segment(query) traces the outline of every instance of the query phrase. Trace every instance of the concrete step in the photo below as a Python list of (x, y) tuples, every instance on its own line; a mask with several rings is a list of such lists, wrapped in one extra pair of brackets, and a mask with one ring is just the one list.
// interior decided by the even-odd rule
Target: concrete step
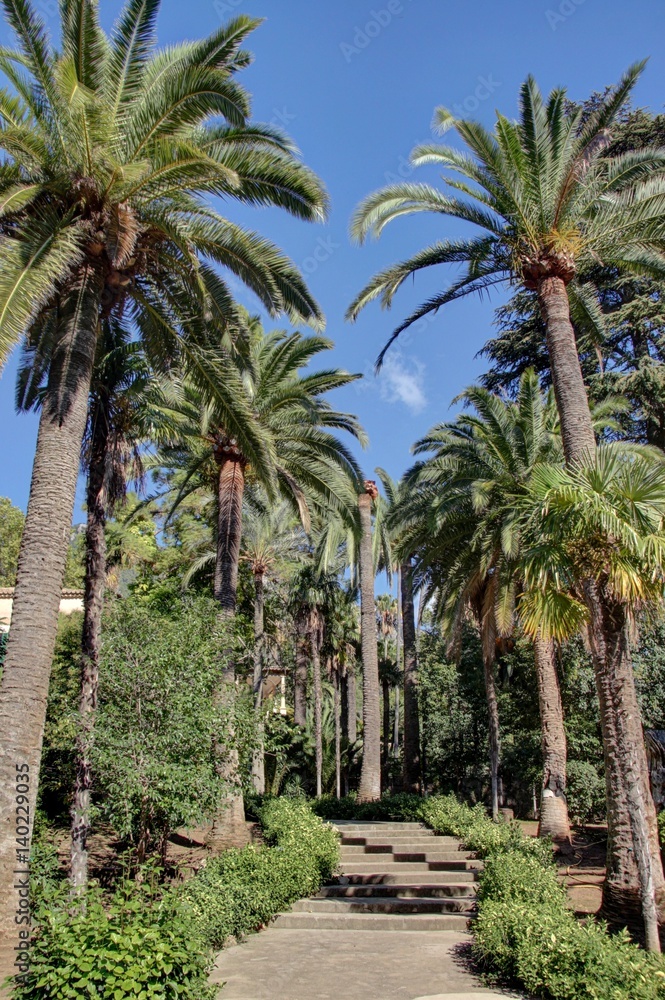
[(342, 860), (340, 864), (340, 868), (343, 874), (367, 873), (367, 874), (383, 872), (393, 874), (412, 872), (425, 873), (435, 871), (443, 872), (458, 871), (477, 871), (481, 869), (483, 863), (475, 860), (462, 860), (456, 861), (448, 860), (424, 862), (420, 861), (409, 862), (393, 861), (387, 860), (377, 863), (370, 858), (351, 862)]
[(476, 887), (473, 881), (434, 884), (430, 883), (408, 884), (389, 884), (379, 883), (334, 885), (322, 887), (315, 898), (398, 898), (403, 899), (426, 898), (461, 898), (474, 900)]
[(337, 899), (333, 898), (314, 898), (298, 901), (293, 906), (291, 912), (298, 913), (358, 913), (433, 914), (455, 912), (469, 913), (473, 911), (474, 901), (464, 897), (456, 898), (388, 898), (377, 896), (375, 897)]
[(413, 850), (442, 850), (446, 849), (453, 850), (459, 849), (460, 843), (457, 839), (446, 837), (384, 837), (374, 838), (345, 835), (341, 839), (341, 848), (348, 848), (365, 849), (369, 852), (378, 852), (388, 851), (394, 848), (399, 848)]
[(354, 862), (364, 859), (378, 859), (374, 863), (393, 862), (420, 862), (424, 863), (446, 861), (472, 860), (474, 856), (472, 852), (456, 850), (452, 851), (430, 851), (408, 850), (401, 848), (395, 850), (381, 851), (366, 850), (362, 848), (352, 847), (343, 847), (340, 852), (340, 858), (342, 863), (347, 861)]
[(361, 872), (342, 875), (336, 884), (352, 886), (400, 886), (441, 885), (459, 884), (473, 886), (477, 880), (477, 872), (472, 870), (456, 871), (434, 872), (427, 871), (422, 872), (391, 872), (369, 873)]
[(323, 913), (291, 912), (279, 915), (272, 926), (279, 929), (362, 931), (467, 931), (469, 924), (469, 917), (464, 914), (449, 913), (429, 914), (407, 914), (367, 913), (363, 914), (349, 913)]
[(335, 820), (329, 822), (341, 832), (365, 832), (369, 833), (378, 832), (383, 833), (387, 832), (404, 833), (415, 831), (422, 833), (429, 829), (421, 823), (417, 822), (369, 822), (365, 823), (352, 821), (343, 821)]

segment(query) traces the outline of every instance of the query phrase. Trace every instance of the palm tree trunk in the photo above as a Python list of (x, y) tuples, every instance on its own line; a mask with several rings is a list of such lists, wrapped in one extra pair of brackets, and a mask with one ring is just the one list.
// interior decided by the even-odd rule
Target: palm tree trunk
[(405, 792), (419, 793), (421, 789), (420, 734), (417, 687), (417, 658), (413, 583), (410, 563), (405, 563), (400, 567), (404, 666), (404, 732), (403, 755), (403, 786)]
[(585, 386), (580, 365), (574, 331), (571, 323), (567, 291), (563, 280), (557, 277), (550, 277), (542, 280), (538, 289), (538, 297), (541, 311), (546, 328), (546, 337), (553, 385), (560, 421), (566, 464), (571, 465), (593, 459), (596, 445)]
[(359, 802), (376, 801), (381, 797), (381, 731), (376, 616), (374, 589), (374, 568), (373, 564), (371, 511), (372, 493), (367, 491), (359, 496), (359, 504), (361, 535), (359, 550), (359, 558), (361, 593), (361, 635), (363, 670), (363, 755), (358, 797)]
[(323, 756), (322, 733), (322, 685), (320, 656), (322, 623), (318, 611), (312, 611), (310, 623), (310, 636), (313, 673), (314, 699), (316, 788), (317, 799), (322, 796), (322, 776)]
[(489, 722), (490, 765), (492, 819), (497, 822), (499, 813), (499, 801), (500, 733), (497, 692), (496, 687), (495, 662), (493, 657), (484, 650), (483, 655), (484, 676)]
[[(50, 674), (56, 635), (61, 592), (70, 533), (97, 335), (99, 291), (86, 271), (73, 295), (62, 304), (63, 330), (60, 353), (54, 358), (41, 414), (25, 525), (21, 542), (11, 624), (0, 690), (0, 981), (21, 971), (28, 902), (25, 886), (36, 801)], [(69, 320), (72, 333), (64, 327)]]
[[(665, 921), (665, 882), (658, 840), (655, 812), (650, 791), (646, 755), (625, 624), (614, 625), (618, 609), (598, 588), (593, 580), (584, 582), (585, 601), (590, 617), (589, 637), (599, 698), (606, 770), (608, 823), (608, 876), (603, 888), (603, 912), (617, 923), (634, 923), (640, 900), (649, 946), (659, 950), (652, 926), (655, 906), (661, 924)], [(595, 452), (595, 438), (570, 315), (566, 288), (560, 277), (542, 279), (537, 290), (540, 307), (545, 324), (552, 379), (560, 418), (566, 463), (570, 466), (592, 458)], [(636, 796), (642, 806), (637, 809)]]
[(390, 683), (386, 678), (381, 681), (382, 687), (383, 719), (383, 743), (382, 754), (384, 766), (388, 763), (391, 738), (390, 692)]
[(588, 605), (592, 613), (588, 632), (593, 661), (602, 663), (603, 669), (595, 672), (601, 712), (608, 806), (608, 844), (607, 877), (603, 887), (602, 914), (611, 922), (636, 926), (642, 916), (648, 950), (660, 952), (658, 925), (665, 919), (665, 882), (662, 869), (655, 808), (650, 788), (648, 767), (639, 707), (637, 702), (628, 636), (628, 626), (624, 606), (605, 595), (599, 595), (595, 580), (585, 584)]
[(296, 624), (296, 640), (294, 688), (294, 723), (298, 726), (304, 728), (306, 724), (307, 706), (308, 651), (308, 641), (304, 623), (300, 616)]
[(572, 844), (566, 796), (566, 779), (567, 745), (560, 691), (557, 674), (554, 642), (538, 636), (534, 641), (535, 662), (538, 685), (544, 772), (541, 792), (539, 837), (549, 837), (565, 851), (570, 851)]
[(357, 701), (356, 678), (356, 670), (355, 661), (349, 657), (346, 664), (346, 679), (345, 718), (346, 722), (345, 731), (345, 735), (349, 745), (355, 744), (357, 740)]
[(337, 799), (341, 799), (341, 713), (340, 680), (339, 662), (336, 656), (333, 659), (332, 670), (334, 697), (334, 719), (335, 741), (335, 771), (336, 781), (335, 786)]
[[(238, 574), (242, 525), (242, 505), (245, 482), (245, 464), (241, 457), (229, 450), (221, 450), (218, 456), (218, 525), (214, 588), (214, 595), (221, 605), (222, 615), (230, 625), (236, 611)], [(229, 789), (214, 818), (208, 842), (210, 847), (217, 852), (233, 847), (242, 847), (249, 843), (239, 769), (239, 761), (233, 717), (236, 698), (234, 652), (230, 648), (223, 652), (223, 669), (215, 699), (229, 719), (226, 737), (216, 748), (218, 759), (217, 769), (220, 778)]]
[(264, 629), (264, 580), (263, 573), (255, 572), (254, 577), (255, 589), (254, 612), (253, 689), (258, 741), (259, 745), (254, 751), (252, 773), (254, 787), (257, 793), (261, 795), (265, 793), (265, 763), (263, 743), (264, 738), (262, 713), (263, 699), (263, 651)]
[(106, 577), (106, 546), (105, 529), (107, 508), (106, 473), (109, 427), (107, 409), (100, 399), (92, 414), (92, 438), (87, 487), (86, 562), (79, 712), (75, 787), (71, 812), (71, 849), (70, 880), (74, 889), (80, 891), (86, 887), (88, 879), (88, 864), (87, 841), (90, 825), (90, 804), (92, 780), (90, 754), (90, 746), (97, 702), (101, 637), (101, 625)]
[(393, 754), (397, 755), (399, 751), (400, 733), (400, 689), (399, 685), (395, 685), (394, 690), (395, 703), (394, 714), (393, 743)]

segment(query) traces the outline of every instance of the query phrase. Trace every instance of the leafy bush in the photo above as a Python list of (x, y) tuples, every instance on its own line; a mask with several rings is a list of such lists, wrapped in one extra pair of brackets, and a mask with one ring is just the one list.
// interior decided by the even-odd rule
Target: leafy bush
[(215, 735), (230, 731), (213, 699), (224, 641), (215, 604), (204, 599), (183, 599), (163, 614), (137, 599), (130, 598), (116, 604), (107, 614), (104, 631), (98, 707), (92, 756), (101, 813), (119, 835), (139, 845), (140, 854), (163, 843), (171, 830), (180, 826), (193, 826), (212, 815), (223, 791), (217, 772), (213, 744)]
[(221, 947), (229, 936), (239, 937), (261, 926), (300, 897), (312, 894), (334, 871), (339, 858), (338, 837), (334, 829), (321, 821), (304, 801), (270, 800), (259, 809), (268, 846), (231, 850), (215, 858), (189, 882), (162, 891), (154, 885), (155, 866), (147, 865), (141, 871), (142, 881), (123, 881), (109, 900), (93, 885), (85, 894), (85, 908), (73, 908), (67, 885), (61, 882), (55, 851), (43, 845), (33, 864), (33, 911), (37, 927), (31, 954), (31, 971), (15, 993), (15, 1000), (69, 1000), (85, 996), (109, 1000), (213, 1000), (217, 990), (206, 986), (214, 947)]
[(631, 943), (626, 932), (610, 937), (602, 924), (578, 922), (567, 905), (565, 892), (558, 882), (554, 866), (517, 852), (509, 852), (489, 858), (482, 875), (479, 896), (479, 913), (474, 925), (476, 955), (493, 969), (521, 983), (528, 991), (555, 1000), (660, 1000), (665, 996), (665, 965), (659, 957), (647, 954)]
[(220, 948), (228, 937), (240, 937), (257, 929), (299, 898), (310, 895), (334, 872), (339, 856), (338, 837), (333, 828), (323, 823), (305, 801), (284, 798), (266, 801), (258, 810), (265, 837), (270, 846), (231, 850), (209, 861), (206, 867), (182, 888), (181, 896), (189, 905), (207, 943)]
[(665, 848), (665, 809), (659, 813), (658, 817), (658, 821), (659, 835), (661, 846)]
[(592, 821), (604, 818), (606, 813), (606, 794), (605, 781), (598, 769), (593, 763), (581, 760), (569, 760), (567, 766), (567, 785), (566, 792), (570, 817), (575, 821), (583, 825)]
[(92, 887), (86, 893), (85, 908), (73, 909), (67, 889), (43, 885), (34, 914), (38, 926), (31, 952), (30, 971), (16, 989), (15, 1000), (65, 1000), (87, 996), (107, 1000), (213, 1000), (216, 991), (206, 984), (213, 959), (188, 911), (172, 890), (160, 894), (152, 884), (124, 881), (109, 901), (105, 901), (99, 889)]

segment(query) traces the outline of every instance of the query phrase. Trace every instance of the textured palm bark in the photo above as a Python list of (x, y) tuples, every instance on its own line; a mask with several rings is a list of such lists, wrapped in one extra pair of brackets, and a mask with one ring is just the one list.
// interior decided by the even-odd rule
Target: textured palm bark
[(588, 632), (593, 661), (601, 666), (596, 671), (596, 682), (601, 711), (608, 807), (608, 844), (607, 877), (603, 888), (602, 915), (613, 923), (637, 927), (643, 919), (649, 950), (660, 951), (658, 925), (665, 921), (665, 888), (657, 828), (656, 812), (650, 789), (648, 767), (639, 707), (637, 701), (624, 606), (597, 591), (599, 586), (590, 580), (585, 587), (591, 618)]
[(348, 658), (347, 660), (345, 674), (345, 720), (344, 733), (349, 744), (352, 745), (356, 743), (358, 737), (357, 730), (358, 713), (357, 703), (356, 665), (354, 659)]
[(493, 819), (498, 821), (500, 792), (499, 781), (500, 755), (500, 731), (494, 657), (484, 651), (483, 655), (484, 677), (489, 724), (490, 766), (491, 792), (491, 806)]
[(417, 688), (417, 670), (418, 672), (413, 585), (410, 564), (406, 563), (401, 567), (401, 594), (404, 666), (404, 727), (403, 750), (403, 791), (418, 793), (421, 788), (420, 730)]
[(377, 634), (373, 560), (371, 511), (372, 493), (366, 492), (359, 496), (359, 507), (361, 531), (359, 554), (361, 593), (361, 636), (363, 671), (363, 754), (358, 799), (362, 802), (379, 800), (381, 793), (381, 741), (380, 690), (378, 667)]
[(335, 753), (335, 793), (338, 800), (341, 796), (341, 703), (340, 680), (339, 664), (337, 657), (333, 657), (332, 666), (333, 691), (334, 699), (333, 703), (334, 713)]
[(395, 756), (399, 752), (400, 740), (400, 688), (398, 684), (394, 688), (394, 701), (395, 699), (394, 712), (393, 741), (393, 753)]
[[(90, 288), (87, 296), (78, 289), (76, 295), (87, 300), (79, 307), (92, 317), (90, 325), (79, 330), (74, 343), (65, 345), (69, 357), (55, 360), (42, 406), (28, 505), (19, 558), (11, 624), (0, 690), (0, 983), (19, 970), (19, 932), (27, 927), (15, 921), (24, 919), (27, 903), (24, 886), (28, 849), (17, 842), (18, 830), (25, 830), (25, 841), (30, 841), (34, 819), (47, 700), (67, 551), (69, 542), (82, 443), (85, 428), (97, 333), (98, 292)], [(28, 775), (27, 786), (26, 801), (17, 801), (17, 776)], [(66, 363), (71, 367), (65, 395), (60, 377)]]
[(321, 798), (322, 790), (323, 746), (322, 741), (322, 688), (321, 663), (322, 620), (318, 611), (312, 610), (310, 621), (310, 643), (313, 672), (314, 702), (315, 757), (316, 785), (316, 796)]
[[(245, 482), (245, 461), (225, 444), (216, 455), (219, 467), (218, 480), (218, 527), (214, 587), (214, 596), (220, 603), (222, 614), (230, 623), (236, 611), (238, 573), (242, 525), (242, 505)], [(233, 847), (244, 847), (249, 841), (240, 781), (238, 750), (235, 744), (235, 730), (232, 722), (236, 696), (234, 663), (231, 649), (223, 654), (224, 667), (216, 695), (216, 701), (229, 717), (229, 726), (226, 740), (217, 747), (219, 775), (229, 789), (214, 818), (208, 841), (209, 846), (217, 852)]]
[(390, 682), (386, 679), (382, 679), (381, 683), (382, 691), (383, 721), (383, 730), (382, 761), (385, 768), (389, 758), (392, 731), (390, 705)]
[(307, 705), (307, 689), (309, 653), (309, 644), (306, 625), (300, 615), (296, 625), (296, 640), (294, 686), (294, 723), (302, 728), (306, 727)]
[(581, 370), (574, 331), (571, 324), (568, 297), (564, 281), (558, 277), (548, 277), (541, 281), (537, 290), (541, 312), (546, 328), (546, 337), (553, 385), (560, 421), (565, 458), (568, 465), (574, 464), (593, 459), (595, 452), (595, 438), (589, 410), (588, 400)]
[(262, 713), (263, 705), (263, 655), (265, 594), (264, 593), (264, 577), (262, 572), (255, 572), (254, 577), (255, 592), (254, 607), (254, 639), (253, 662), (253, 690), (258, 740), (258, 744), (253, 755), (252, 770), (252, 778), (254, 787), (258, 794), (265, 794), (265, 761), (263, 741), (264, 737), (263, 717)]
[[(591, 620), (589, 635), (601, 716), (607, 784), (608, 840), (607, 877), (603, 887), (603, 914), (614, 923), (635, 927), (643, 917), (649, 947), (660, 950), (652, 924), (655, 907), (661, 925), (665, 920), (663, 865), (658, 842), (656, 817), (650, 790), (643, 735), (625, 623), (617, 628), (616, 617), (626, 613), (600, 591), (594, 580), (584, 583), (585, 600)], [(560, 277), (550, 277), (539, 281), (536, 291), (547, 332), (547, 344), (553, 383), (560, 419), (566, 464), (570, 466), (592, 459), (595, 452), (595, 438), (570, 315), (565, 283)]]
[(74, 889), (79, 891), (85, 888), (88, 878), (88, 862), (87, 839), (89, 834), (92, 775), (90, 753), (98, 691), (102, 617), (106, 576), (106, 543), (105, 530), (107, 509), (106, 472), (109, 435), (108, 413), (103, 400), (99, 400), (92, 413), (92, 436), (86, 496), (87, 515), (86, 532), (86, 568), (84, 588), (84, 617), (82, 634), (81, 681), (80, 688), (75, 785), (71, 813), (70, 881)]
[(567, 745), (560, 690), (556, 666), (555, 642), (538, 637), (534, 640), (535, 662), (538, 686), (543, 759), (543, 780), (541, 790), (539, 837), (550, 837), (565, 852), (571, 851), (572, 844), (566, 794)]

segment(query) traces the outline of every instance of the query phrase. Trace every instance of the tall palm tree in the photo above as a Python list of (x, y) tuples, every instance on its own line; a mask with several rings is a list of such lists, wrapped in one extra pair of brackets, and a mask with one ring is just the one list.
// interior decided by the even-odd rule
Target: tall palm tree
[(277, 494), (286, 499), (307, 529), (319, 511), (325, 510), (351, 521), (355, 513), (354, 485), (361, 477), (355, 458), (334, 433), (342, 429), (364, 445), (366, 438), (355, 416), (333, 409), (324, 395), (361, 377), (336, 368), (313, 372), (302, 371), (321, 353), (332, 348), (332, 342), (322, 337), (275, 331), (266, 335), (254, 318), (245, 344), (239, 346), (233, 357), (243, 402), (260, 432), (267, 457), (264, 463), (256, 463), (233, 426), (228, 425), (228, 412), (190, 383), (183, 383), (170, 404), (176, 430), (174, 444), (161, 452), (157, 462), (167, 469), (185, 471), (184, 484), (175, 491), (174, 508), (189, 493), (215, 485), (218, 512), (217, 549), (214, 589), (222, 608), (231, 615), (235, 612), (242, 525), (243, 499), (247, 482), (259, 484), (271, 501)]
[[(470, 388), (463, 398), (476, 412), (460, 414), (455, 422), (436, 426), (414, 449), (419, 453), (426, 453), (431, 457), (417, 465), (407, 478), (420, 485), (419, 494), (410, 493), (397, 514), (404, 522), (403, 533), (413, 541), (420, 538), (417, 560), (437, 595), (447, 628), (455, 635), (467, 607), (471, 608), (481, 631), (489, 721), (493, 816), (498, 814), (500, 787), (500, 735), (495, 670), (497, 640), (513, 631), (515, 599), (521, 587), (521, 539), (519, 498), (527, 494), (530, 477), (538, 463), (557, 460), (561, 454), (557, 415), (552, 395), (543, 399), (535, 372), (531, 369), (523, 374), (515, 403), (506, 402), (484, 389)], [(571, 845), (566, 800), (566, 739), (552, 641), (538, 636), (535, 646), (543, 738), (544, 774), (541, 796), (541, 835), (553, 836), (563, 847)]]
[(251, 506), (244, 512), (241, 545), (241, 559), (249, 564), (254, 582), (254, 613), (253, 692), (259, 742), (253, 761), (253, 781), (256, 791), (260, 794), (265, 793), (265, 769), (262, 732), (263, 691), (265, 663), (265, 586), (267, 578), (278, 574), (304, 554), (305, 537), (287, 503), (283, 502), (275, 508)]
[[(135, 475), (140, 475), (139, 442), (146, 436), (146, 407), (159, 396), (158, 382), (151, 374), (139, 341), (133, 341), (130, 332), (115, 319), (107, 318), (102, 324), (91, 388), (87, 427), (81, 464), (87, 474), (86, 559), (84, 586), (84, 616), (82, 632), (81, 675), (75, 785), (71, 810), (72, 826), (70, 881), (77, 890), (87, 884), (87, 837), (89, 833), (92, 777), (90, 749), (98, 687), (102, 613), (107, 574), (106, 524), (116, 505), (125, 499), (129, 470), (133, 466)], [(42, 352), (48, 345), (28, 342), (24, 345), (18, 379), (17, 405), (21, 409), (39, 408), (44, 392), (43, 377), (48, 368), (48, 359)]]
[(374, 594), (375, 570), (373, 551), (372, 504), (378, 497), (378, 490), (374, 481), (366, 480), (364, 491), (357, 497), (360, 520), (360, 536), (358, 548), (361, 604), (361, 638), (363, 673), (363, 754), (358, 799), (362, 802), (379, 800), (381, 793), (381, 741), (380, 696), (375, 598)]
[(377, 620), (377, 631), (382, 654), (379, 660), (379, 677), (382, 689), (383, 709), (383, 762), (385, 767), (388, 761), (393, 735), (394, 726), (391, 720), (390, 705), (390, 692), (392, 687), (396, 687), (399, 679), (399, 669), (395, 658), (390, 656), (390, 644), (392, 637), (396, 640), (398, 625), (397, 602), (390, 594), (381, 594), (376, 598)]
[[(476, 122), (456, 119), (446, 109), (439, 109), (434, 118), (441, 132), (454, 127), (469, 151), (438, 145), (419, 146), (412, 155), (413, 164), (436, 163), (458, 176), (444, 179), (457, 195), (451, 197), (426, 184), (394, 184), (366, 198), (355, 214), (352, 231), (360, 241), (371, 233), (378, 236), (389, 221), (412, 212), (429, 211), (467, 221), (483, 230), (476, 238), (439, 242), (377, 275), (356, 298), (348, 311), (351, 318), (376, 297), (387, 307), (406, 278), (424, 268), (448, 263), (466, 265), (460, 277), (417, 309), (394, 331), (390, 342), (417, 320), (468, 294), (486, 291), (501, 283), (514, 282), (536, 294), (542, 315), (566, 461), (572, 467), (594, 456), (595, 438), (570, 315), (602, 329), (601, 309), (590, 290), (576, 281), (577, 274), (601, 260), (605, 266), (659, 278), (665, 274), (665, 151), (648, 149), (607, 157), (608, 137), (644, 66), (634, 65), (583, 122), (581, 110), (569, 112), (565, 89), (554, 89), (546, 103), (532, 77), (521, 88), (519, 121), (512, 122), (500, 114), (491, 133)], [(660, 901), (665, 898), (665, 888), (634, 679), (623, 672), (623, 646), (614, 639), (613, 597), (590, 579), (584, 591), (592, 620), (605, 623), (605, 639), (591, 645), (599, 693), (605, 742), (619, 739), (619, 753), (608, 752), (610, 811), (615, 817), (609, 844), (610, 870), (621, 875), (605, 884), (604, 907), (609, 916), (638, 915), (641, 907), (640, 879), (635, 860), (638, 842), (651, 844), (650, 867)], [(632, 821), (627, 805), (628, 786), (636, 777), (644, 809)]]
[[(18, 766), (29, 770), (31, 816), (34, 811), (46, 698), (63, 573), (97, 340), (101, 322), (110, 316), (128, 315), (161, 368), (180, 355), (200, 380), (211, 379), (204, 363), (208, 322), (223, 328), (232, 312), (229, 292), (210, 264), (228, 268), (260, 297), (271, 314), (287, 313), (295, 321), (320, 322), (321, 315), (297, 269), (273, 244), (235, 225), (204, 204), (208, 193), (251, 203), (279, 205), (303, 219), (321, 219), (327, 200), (318, 179), (296, 160), (288, 140), (270, 128), (248, 125), (249, 99), (233, 76), (250, 62), (241, 44), (258, 22), (242, 16), (216, 30), (208, 39), (156, 51), (154, 32), (159, 0), (127, 2), (110, 37), (101, 30), (96, 0), (62, 0), (58, 51), (51, 46), (42, 20), (29, 0), (3, 0), (4, 13), (17, 39), (17, 51), (3, 50), (0, 65), (11, 89), (0, 89), (0, 146), (4, 153), (0, 172), (2, 272), (0, 279), (0, 361), (25, 334), (52, 343), (14, 602), (14, 617), (0, 693), (0, 729), (3, 733), (0, 814), (11, 815), (10, 789)], [(15, 845), (8, 824), (0, 834), (0, 978), (11, 971), (11, 916), (18, 898), (14, 885)]]
[(390, 535), (392, 548), (396, 556), (400, 553), (401, 562), (397, 565), (403, 644), (403, 662), (404, 724), (402, 786), (404, 791), (417, 793), (421, 790), (420, 727), (417, 687), (418, 664), (417, 657), (412, 558), (413, 553), (404, 548), (400, 533), (400, 506), (406, 498), (404, 479), (396, 483), (384, 469), (378, 468), (377, 473), (383, 486), (387, 508), (385, 519), (387, 529)]
[(310, 563), (304, 566), (293, 579), (291, 590), (291, 601), (296, 617), (305, 622), (312, 665), (314, 697), (314, 723), (316, 796), (320, 797), (323, 790), (323, 735), (322, 724), (323, 702), (322, 671), (321, 663), (328, 616), (336, 601), (339, 584), (335, 573), (321, 573)]

